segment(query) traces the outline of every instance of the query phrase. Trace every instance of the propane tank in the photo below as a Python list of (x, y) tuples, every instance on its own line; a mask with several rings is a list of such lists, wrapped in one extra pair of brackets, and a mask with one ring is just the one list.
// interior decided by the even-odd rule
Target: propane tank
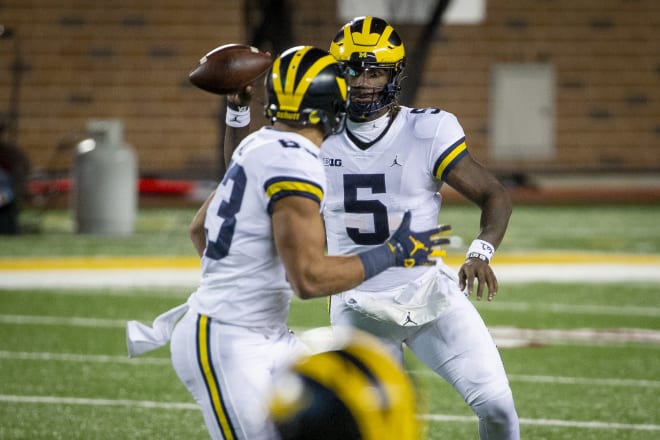
[(75, 213), (76, 232), (85, 234), (130, 235), (134, 230), (137, 207), (137, 165), (134, 151), (131, 146), (125, 143), (123, 137), (123, 123), (118, 120), (90, 120), (87, 125), (88, 137), (77, 144), (74, 162), (74, 189), (72, 193), (72, 203)]

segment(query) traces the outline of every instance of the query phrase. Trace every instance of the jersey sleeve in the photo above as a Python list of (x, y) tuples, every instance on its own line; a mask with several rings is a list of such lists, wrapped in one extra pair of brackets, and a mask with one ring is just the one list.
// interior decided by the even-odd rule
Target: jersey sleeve
[(296, 196), (308, 198), (315, 201), (322, 207), (326, 185), (324, 171), (317, 153), (304, 146), (294, 147), (274, 146), (273, 154), (266, 158), (267, 164), (263, 182), (263, 189), (267, 202), (268, 213), (272, 214), (273, 203), (288, 196)]
[(457, 119), (453, 114), (443, 111), (437, 116), (439, 118), (432, 146), (431, 156), (432, 162), (432, 173), (435, 179), (444, 181), (447, 175), (456, 164), (464, 157), (468, 154), (464, 131)]

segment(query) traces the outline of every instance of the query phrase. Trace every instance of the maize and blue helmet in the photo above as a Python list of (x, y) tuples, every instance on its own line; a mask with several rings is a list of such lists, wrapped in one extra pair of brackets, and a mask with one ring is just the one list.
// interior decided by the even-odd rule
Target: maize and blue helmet
[[(282, 440), (419, 440), (421, 428), (416, 418), (416, 398), (412, 384), (398, 363), (374, 337), (354, 330), (340, 345), (301, 358), (290, 367), (286, 373), (276, 378), (273, 395), (270, 400), (270, 415)], [(335, 328), (333, 335), (338, 335)]]
[(318, 124), (322, 129), (325, 136), (338, 132), (343, 126), (348, 98), (348, 87), (342, 68), (332, 55), (325, 51), (311, 46), (298, 46), (285, 51), (275, 59), (266, 78), (266, 90), (268, 101), (264, 112), (271, 122), (279, 121), (301, 125)]
[(389, 79), (383, 90), (374, 90), (376, 98), (370, 102), (350, 102), (348, 109), (348, 116), (355, 121), (366, 120), (384, 108), (396, 106), (401, 87), (400, 84), (406, 60), (405, 49), (402, 40), (392, 26), (384, 20), (376, 17), (366, 16), (356, 18), (342, 27), (332, 42), (330, 48), (330, 52), (345, 68), (347, 75), (357, 75), (366, 69), (389, 69)]

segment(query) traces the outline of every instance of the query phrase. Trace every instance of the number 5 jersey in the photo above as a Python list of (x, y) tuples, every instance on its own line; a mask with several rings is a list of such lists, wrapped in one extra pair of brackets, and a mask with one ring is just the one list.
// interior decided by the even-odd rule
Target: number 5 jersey
[[(381, 244), (397, 229), (405, 210), (412, 210), (412, 230), (423, 230), (436, 226), (441, 205), (441, 198), (438, 189), (447, 174), (467, 153), (464, 131), (453, 114), (437, 109), (417, 109), (402, 107), (391, 125), (378, 141), (366, 150), (359, 149), (346, 131), (325, 140), (321, 149), (321, 153), (328, 183), (324, 212), (329, 255), (344, 255), (363, 251), (366, 247)], [(362, 284), (358, 289), (377, 292), (401, 286), (422, 276), (429, 268), (391, 268)]]

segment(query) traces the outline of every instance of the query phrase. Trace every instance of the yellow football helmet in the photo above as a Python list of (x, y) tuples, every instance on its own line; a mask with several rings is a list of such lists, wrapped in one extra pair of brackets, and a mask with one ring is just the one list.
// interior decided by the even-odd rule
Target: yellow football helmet
[[(270, 402), (270, 415), (282, 440), (420, 440), (420, 427), (416, 419), (416, 398), (412, 384), (396, 361), (373, 336), (353, 330), (336, 346), (299, 359), (287, 372), (276, 379), (272, 398)], [(333, 334), (337, 336), (337, 328)]]
[(330, 48), (330, 52), (338, 61), (344, 65), (348, 75), (358, 75), (366, 69), (386, 69), (390, 71), (389, 80), (386, 86), (375, 95), (379, 96), (369, 103), (350, 102), (348, 110), (348, 114), (351, 119), (359, 121), (365, 119), (384, 108), (396, 105), (400, 89), (400, 84), (406, 60), (405, 49), (402, 40), (392, 26), (383, 19), (369, 16), (356, 18), (342, 27), (332, 42)]
[(322, 127), (325, 136), (337, 132), (343, 126), (348, 98), (348, 87), (343, 70), (334, 57), (324, 50), (310, 46), (298, 46), (285, 51), (275, 59), (266, 78), (266, 90), (268, 101), (265, 110), (266, 116), (273, 122), (280, 121), (304, 125), (311, 124), (318, 124)]

